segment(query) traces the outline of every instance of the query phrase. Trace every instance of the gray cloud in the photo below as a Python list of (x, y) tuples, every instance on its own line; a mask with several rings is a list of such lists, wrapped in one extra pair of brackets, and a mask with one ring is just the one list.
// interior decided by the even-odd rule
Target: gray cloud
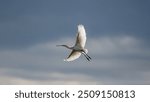
[(59, 37), (60, 38), (64, 36), (69, 36), (74, 34), (76, 29), (76, 24), (82, 23), (86, 26), (89, 36), (96, 37), (103, 36), (102, 33), (108, 36), (125, 35), (121, 33), (125, 31), (125, 34), (131, 34), (128, 36), (135, 36), (143, 39), (149, 41), (150, 36), (149, 35), (150, 29), (149, 31), (150, 22), (149, 17), (150, 19), (150, 12), (149, 14), (150, 5), (149, 7), (150, 1), (139, 1), (141, 0), (134, 1), (128, 0), (124, 1), (116, 0), (115, 1), (109, 0), (95, 0), (89, 1), (91, 0), (73, 1), (67, 0), (63, 1), (51, 0), (46, 0), (41, 2), (41, 0), (32, 0), (18, 1), (20, 0), (7, 1), (1, 0), (0, 3), (0, 50), (7, 49), (21, 49), (26, 48), (35, 44), (55, 40)]
[(73, 41), (73, 39), (67, 38), (63, 38), (57, 41), (42, 43), (29, 47), (23, 50), (10, 50), (0, 51), (0, 60), (1, 84), (150, 84), (149, 76), (150, 72), (149, 66), (150, 66), (149, 62), (150, 58), (149, 54), (150, 50), (140, 45), (145, 41), (129, 36), (123, 36), (117, 37), (112, 37), (90, 38), (87, 43), (87, 47), (89, 50), (89, 54), (93, 58), (92, 62), (87, 62), (83, 56), (76, 61), (67, 63), (62, 60), (68, 55), (70, 51), (64, 48), (58, 48), (54, 45), (61, 43), (69, 44), (68, 43)]
[[(149, 11), (150, 7), (150, 1), (145, 1), (135, 0), (137, 1), (126, 0), (122, 1), (118, 0), (85, 0), (79, 1), (77, 0), (73, 1), (67, 0), (63, 1), (51, 0), (45, 0), (41, 2), (41, 0), (32, 0), (19, 1), (21, 0), (5, 1), (1, 0), (0, 3), (0, 84), (150, 84), (149, 76), (150, 74), (149, 64), (150, 60), (149, 34), (150, 30), (149, 28), (150, 24), (150, 15)], [(88, 41), (87, 42), (87, 46), (89, 53), (93, 60), (89, 64), (83, 56), (79, 59), (73, 62), (67, 63), (62, 60), (67, 57), (70, 51), (64, 48), (57, 48), (55, 45), (62, 43), (72, 45), (74, 44), (74, 35), (76, 32), (76, 26), (80, 23), (84, 24), (86, 29)]]

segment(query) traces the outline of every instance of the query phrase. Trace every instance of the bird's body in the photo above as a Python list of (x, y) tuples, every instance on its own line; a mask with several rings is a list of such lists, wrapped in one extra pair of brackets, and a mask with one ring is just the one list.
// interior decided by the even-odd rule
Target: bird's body
[(90, 59), (92, 58), (87, 55), (88, 51), (88, 50), (84, 48), (86, 43), (86, 34), (85, 29), (83, 25), (78, 25), (78, 29), (76, 41), (75, 45), (72, 47), (70, 47), (66, 45), (56, 45), (58, 46), (62, 46), (72, 50), (72, 51), (68, 57), (68, 58), (63, 61), (72, 61), (80, 57), (82, 53), (84, 55), (88, 61), (92, 60)]

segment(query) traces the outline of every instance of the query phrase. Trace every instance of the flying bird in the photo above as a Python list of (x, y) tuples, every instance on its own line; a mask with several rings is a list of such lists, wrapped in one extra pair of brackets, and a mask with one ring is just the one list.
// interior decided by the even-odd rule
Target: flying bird
[(63, 60), (65, 61), (72, 61), (80, 57), (82, 53), (89, 62), (91, 59), (91, 57), (87, 54), (88, 52), (88, 50), (84, 48), (86, 43), (86, 32), (84, 26), (80, 24), (80, 25), (77, 26), (78, 30), (77, 34), (76, 41), (75, 45), (72, 47), (67, 46), (69, 45), (55, 45), (58, 46), (62, 46), (72, 50), (72, 51), (68, 57), (66, 57), (68, 58)]

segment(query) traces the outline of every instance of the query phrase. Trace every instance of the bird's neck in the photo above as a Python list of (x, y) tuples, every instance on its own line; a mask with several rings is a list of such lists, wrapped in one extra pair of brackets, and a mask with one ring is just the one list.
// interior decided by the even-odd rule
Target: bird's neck
[(74, 48), (67, 45), (63, 46), (69, 49), (73, 49)]

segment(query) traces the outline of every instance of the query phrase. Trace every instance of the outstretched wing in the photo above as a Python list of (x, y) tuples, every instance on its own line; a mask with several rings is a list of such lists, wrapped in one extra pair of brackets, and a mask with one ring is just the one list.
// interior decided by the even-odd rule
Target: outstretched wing
[(86, 41), (86, 34), (85, 29), (83, 25), (78, 25), (78, 32), (76, 40), (76, 44), (75, 45), (79, 47), (84, 48)]
[(81, 53), (78, 51), (72, 50), (72, 51), (66, 60), (65, 58), (64, 61), (72, 61), (80, 57)]

